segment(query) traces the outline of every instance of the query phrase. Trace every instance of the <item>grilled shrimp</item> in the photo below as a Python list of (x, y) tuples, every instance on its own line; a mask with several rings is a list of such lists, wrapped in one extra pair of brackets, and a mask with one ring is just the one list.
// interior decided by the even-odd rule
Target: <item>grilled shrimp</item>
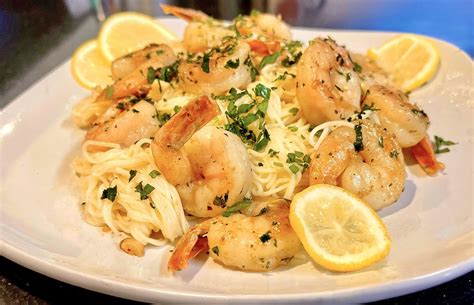
[(360, 109), (360, 103), (361, 91), (358, 77), (353, 70), (353, 64), (346, 50), (338, 45), (331, 39), (318, 39), (314, 40), (304, 52), (298, 63), (296, 78), (297, 84), (296, 91), (298, 102), (302, 110), (302, 114), (309, 123), (318, 124), (330, 120), (335, 120), (348, 117)]
[(300, 242), (289, 221), (289, 204), (282, 199), (275, 200), (258, 204), (258, 208), (253, 208), (245, 214), (235, 214), (229, 217), (219, 216), (209, 219), (191, 228), (179, 241), (168, 263), (169, 270), (176, 271), (186, 268), (188, 261), (199, 253), (210, 249), (209, 254), (212, 258), (226, 266), (252, 271), (270, 271), (282, 265), (286, 265), (301, 248)]
[(197, 94), (220, 94), (226, 92), (232, 88), (245, 88), (251, 81), (251, 76), (250, 69), (246, 62), (249, 58), (250, 48), (246, 43), (238, 42), (229, 42), (221, 48), (217, 48), (213, 49), (202, 58), (195, 62), (185, 62), (181, 63), (178, 69), (178, 74), (179, 80), (186, 91)]
[(410, 103), (407, 96), (402, 92), (396, 89), (392, 89), (379, 85), (374, 85), (369, 87), (364, 99), (363, 104), (379, 109), (376, 113), (381, 125), (396, 136), (396, 139), (402, 148), (413, 146), (420, 142), (426, 135), (429, 124), (429, 117), (417, 106)]
[(252, 182), (251, 165), (244, 145), (236, 135), (213, 126), (204, 126), (218, 114), (218, 106), (204, 95), (187, 105), (158, 130), (151, 145), (153, 155), (156, 165), (170, 183), (174, 185), (180, 195), (185, 211), (190, 214), (201, 217), (212, 217), (220, 214), (228, 206), (243, 199), (249, 190)]
[(309, 169), (311, 185), (325, 183), (339, 186), (366, 200), (374, 209), (378, 210), (396, 201), (403, 190), (406, 177), (405, 166), (401, 149), (393, 135), (378, 125), (368, 120), (362, 120), (355, 123), (354, 128), (344, 126), (334, 129), (321, 144), (318, 149), (313, 152)]
[[(88, 130), (85, 139), (119, 144), (123, 147), (127, 147), (133, 144), (137, 141), (143, 138), (148, 138), (154, 135), (159, 130), (159, 125), (156, 116), (156, 110), (154, 105), (142, 100), (127, 110), (123, 111), (115, 117), (110, 120), (95, 126)], [(94, 146), (89, 146), (89, 148), (94, 148)]]

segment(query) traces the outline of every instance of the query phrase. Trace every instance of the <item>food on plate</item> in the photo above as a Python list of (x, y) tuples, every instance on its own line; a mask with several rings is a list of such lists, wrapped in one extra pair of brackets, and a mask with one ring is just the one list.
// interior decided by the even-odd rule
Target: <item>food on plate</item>
[(92, 89), (97, 86), (105, 86), (112, 83), (110, 76), (110, 68), (107, 61), (103, 57), (101, 54), (96, 40), (89, 40), (81, 45), (74, 53), (71, 60), (71, 71), (74, 78), (80, 85), (87, 89)]
[[(390, 238), (384, 225), (375, 212), (397, 201), (404, 189), (406, 176), (403, 148), (408, 148), (426, 172), (433, 176), (444, 166), (436, 160), (435, 153), (450, 151), (440, 146), (456, 144), (438, 137), (436, 152), (432, 149), (427, 133), (430, 118), (421, 108), (413, 104), (402, 90), (412, 89), (417, 81), (399, 80), (407, 75), (393, 69), (387, 55), (395, 43), (372, 50), (370, 57), (350, 52), (331, 37), (316, 37), (307, 43), (293, 40), (288, 26), (280, 17), (253, 11), (250, 16), (239, 16), (229, 23), (216, 20), (198, 11), (163, 5), (163, 10), (186, 20), (187, 24), (182, 41), (177, 40), (168, 30), (148, 17), (133, 13), (123, 13), (112, 16), (103, 24), (98, 40), (87, 44), (97, 60), (99, 54), (111, 62), (97, 65), (99, 74), (103, 76), (105, 64), (111, 76), (107, 83), (93, 77), (94, 64), (81, 65), (73, 58), (73, 74), (86, 76), (78, 81), (96, 85), (91, 94), (74, 107), (72, 113), (77, 126), (86, 130), (81, 156), (75, 159), (72, 166), (81, 183), (83, 215), (88, 223), (109, 229), (120, 238), (119, 248), (131, 255), (144, 256), (147, 244), (162, 246), (177, 242), (168, 264), (170, 271), (183, 270), (198, 253), (208, 252), (211, 258), (225, 266), (249, 271), (268, 271), (288, 264), (301, 249), (301, 244), (318, 264), (335, 271), (351, 271), (363, 268), (385, 257), (390, 249)], [(75, 54), (85, 53), (83, 46)]]

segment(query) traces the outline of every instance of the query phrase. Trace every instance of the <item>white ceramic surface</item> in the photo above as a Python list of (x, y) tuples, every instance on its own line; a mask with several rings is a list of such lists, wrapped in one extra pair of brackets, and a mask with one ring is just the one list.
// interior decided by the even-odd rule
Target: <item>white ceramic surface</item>
[[(432, 121), (429, 132), (457, 142), (450, 153), (440, 155), (439, 159), (447, 165), (444, 173), (435, 177), (428, 177), (415, 165), (409, 165), (405, 191), (397, 203), (380, 212), (393, 240), (392, 250), (385, 260), (363, 271), (344, 274), (331, 273), (316, 266), (303, 255), (289, 266), (270, 273), (251, 273), (227, 269), (205, 258), (192, 262), (190, 268), (173, 277), (167, 274), (164, 267), (171, 247), (158, 248), (148, 247), (143, 258), (132, 257), (119, 250), (111, 235), (87, 224), (81, 219), (77, 182), (69, 166), (71, 160), (78, 155), (84, 132), (74, 126), (70, 116), (71, 107), (88, 93), (77, 86), (69, 73), (69, 62), (65, 62), (1, 111), (0, 133), (1, 157), (0, 162), (1, 236), (0, 247), (3, 255), (29, 268), (66, 282), (86, 288), (122, 297), (149, 302), (244, 303), (301, 303), (318, 301), (322, 303), (366, 302), (408, 293), (430, 287), (457, 277), (474, 269), (473, 170), (473, 63), (465, 53), (450, 44), (436, 40), (442, 56), (441, 67), (434, 80), (424, 87), (411, 94), (411, 99), (425, 109)], [(330, 36), (353, 51), (364, 52), (370, 47), (379, 45), (395, 33), (294, 29), (294, 38), (306, 41), (316, 36)], [(183, 31), (183, 23), (173, 19), (163, 19), (164, 23), (179, 34)]]

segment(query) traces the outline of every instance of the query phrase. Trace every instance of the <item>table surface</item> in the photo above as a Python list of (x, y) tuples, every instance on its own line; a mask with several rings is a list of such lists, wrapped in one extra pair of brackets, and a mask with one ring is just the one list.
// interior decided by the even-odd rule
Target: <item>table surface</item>
[[(90, 4), (94, 2), (100, 2), (106, 15), (121, 10), (131, 10), (144, 12), (154, 16), (161, 16), (158, 1), (112, 1), (64, 0), (66, 1), (8, 1), (0, 4), (0, 93), (0, 108), (6, 105), (43, 76), (70, 57), (72, 53), (83, 41), (95, 37), (100, 26), (95, 9)], [(281, 14), (290, 25), (311, 27), (411, 32), (433, 36), (451, 42), (467, 52), (470, 56), (474, 56), (473, 17), (474, 0), (435, 1), (387, 0), (383, 1), (373, 0), (278, 0), (246, 1), (242, 0), (229, 2), (208, 0), (192, 1), (166, 1), (166, 2), (198, 8), (215, 17), (229, 19), (240, 13), (249, 13), (252, 8)], [(120, 299), (65, 284), (29, 270), (4, 258), (0, 258), (0, 304), (59, 304), (66, 303), (95, 304), (141, 304)], [(372, 304), (474, 304), (474, 288), (472, 272), (445, 284), (413, 294), (374, 303)]]

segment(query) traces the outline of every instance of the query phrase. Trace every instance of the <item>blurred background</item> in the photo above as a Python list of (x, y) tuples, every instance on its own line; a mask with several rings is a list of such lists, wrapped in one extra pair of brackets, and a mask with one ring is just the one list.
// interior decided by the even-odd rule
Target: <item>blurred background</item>
[[(252, 9), (281, 15), (286, 22), (293, 26), (345, 29), (410, 32), (432, 36), (453, 43), (473, 57), (474, 53), (474, 0), (186, 0), (167, 1), (139, 0), (0, 0), (0, 109), (49, 72), (69, 58), (74, 50), (86, 40), (95, 37), (103, 20), (111, 14), (121, 11), (136, 11), (159, 17), (163, 15), (159, 6), (159, 2), (202, 10), (213, 17), (221, 19), (231, 19), (239, 14), (249, 14)], [(0, 258), (0, 304), (96, 304), (138, 304), (94, 293), (53, 280), (22, 267), (4, 258)], [(429, 290), (376, 304), (473, 304), (474, 292), (471, 273), (456, 280)]]
[(341, 29), (353, 29), (410, 32), (428, 35), (448, 41), (458, 46), (472, 57), (474, 53), (473, 17), (474, 7), (474, 0), (305, 0), (169, 0), (165, 1), (151, 0), (20, 0), (1, 0), (0, 5), (0, 72), (0, 107), (4, 106), (12, 99), (48, 72), (70, 57), (73, 51), (84, 41), (96, 36), (101, 22), (110, 14), (121, 11), (137, 11), (158, 17), (163, 15), (159, 6), (160, 2), (202, 10), (213, 17), (223, 19), (231, 19), (239, 14), (247, 14), (253, 9), (282, 15), (283, 19), (291, 25), (296, 26)]

